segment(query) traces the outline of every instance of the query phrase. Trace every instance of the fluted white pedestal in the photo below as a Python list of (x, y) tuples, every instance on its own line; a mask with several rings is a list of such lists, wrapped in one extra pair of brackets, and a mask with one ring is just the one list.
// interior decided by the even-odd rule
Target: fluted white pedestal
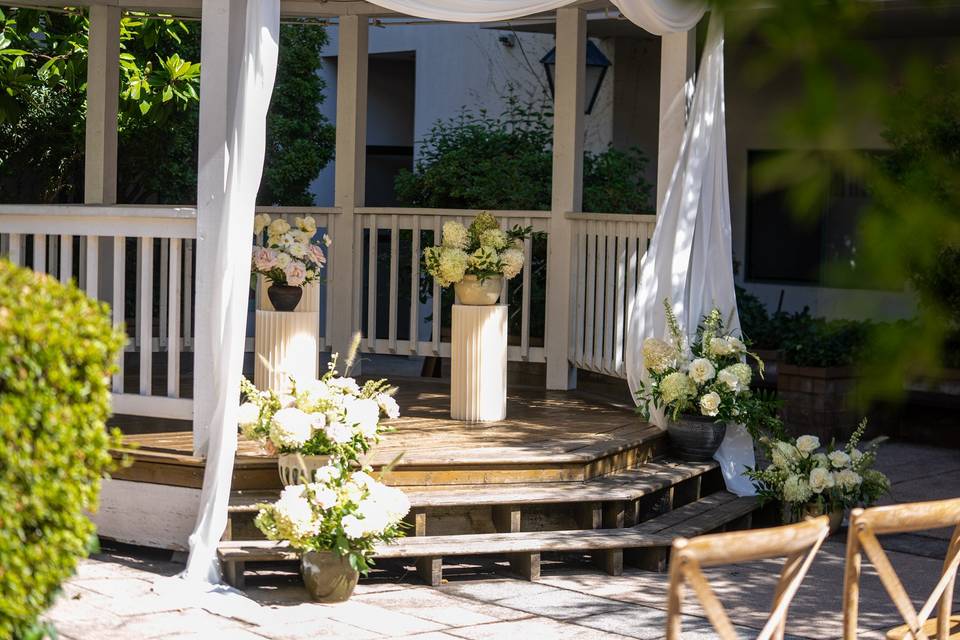
[(319, 319), (317, 311), (304, 311), (284, 312), (256, 310), (254, 383), (258, 389), (265, 390), (270, 389), (282, 394), (290, 389), (289, 376), (309, 378), (316, 378), (319, 340)]
[(451, 418), (459, 420), (478, 422), (503, 420), (506, 416), (507, 330), (507, 305), (475, 306), (454, 304), (452, 318), (451, 371)]

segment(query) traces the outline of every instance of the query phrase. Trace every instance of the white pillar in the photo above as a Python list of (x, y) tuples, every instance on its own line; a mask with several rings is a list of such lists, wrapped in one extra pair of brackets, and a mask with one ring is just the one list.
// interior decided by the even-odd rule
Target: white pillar
[[(364, 206), (368, 59), (368, 19), (364, 16), (348, 15), (339, 17), (338, 28), (339, 51), (338, 55), (336, 124), (335, 187), (334, 204), (342, 211), (333, 218), (331, 271), (328, 275), (328, 302), (333, 309), (329, 340), (333, 352), (345, 357), (354, 332), (360, 329), (362, 230), (358, 227), (355, 208)], [(351, 373), (360, 374), (359, 361)]]
[[(244, 15), (244, 3), (233, 3), (229, 0), (202, 0), (201, 80), (198, 155), (198, 194), (221, 193), (227, 177), (228, 87), (236, 78), (230, 79), (231, 36), (231, 22), (237, 22), (241, 34)], [(195, 455), (205, 456), (209, 427), (217, 403), (212, 372), (216, 366), (210, 323), (202, 320), (198, 314), (195, 330), (194, 351), (194, 402), (193, 445)], [(220, 295), (220, 274), (216, 273), (214, 248), (219, 239), (217, 216), (220, 204), (211, 198), (202, 201), (198, 195), (197, 210), (196, 273), (196, 298), (200, 304)]]
[(547, 389), (568, 389), (576, 386), (576, 369), (570, 366), (568, 358), (572, 320), (571, 301), (572, 259), (572, 225), (565, 213), (580, 211), (582, 204), (582, 171), (584, 136), (584, 92), (586, 29), (586, 13), (578, 8), (557, 9), (553, 161), (550, 235), (548, 243), (546, 330)]
[(696, 53), (696, 28), (689, 31), (668, 34), (661, 37), (660, 106), (657, 169), (657, 191), (656, 212), (659, 214), (678, 156), (686, 121), (686, 83), (694, 74)]
[[(117, 118), (119, 94), (119, 48), (121, 11), (117, 6), (92, 5), (89, 10), (89, 30), (87, 84), (87, 106), (85, 136), (84, 199), (85, 204), (115, 204), (117, 200)], [(89, 295), (101, 295), (112, 290), (112, 270), (108, 267), (112, 263), (113, 240), (103, 236), (97, 243), (88, 238), (87, 275), (86, 289)], [(108, 265), (101, 270), (98, 265)]]

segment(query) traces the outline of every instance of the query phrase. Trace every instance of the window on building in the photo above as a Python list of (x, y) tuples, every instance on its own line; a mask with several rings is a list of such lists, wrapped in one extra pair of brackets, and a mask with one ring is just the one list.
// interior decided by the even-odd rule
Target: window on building
[(749, 150), (747, 161), (748, 197), (747, 202), (746, 275), (747, 281), (822, 286), (836, 286), (856, 288), (880, 288), (858, 262), (858, 225), (863, 211), (870, 202), (870, 196), (863, 184), (847, 175), (834, 173), (820, 214), (800, 219), (795, 215), (784, 190), (766, 190), (758, 188), (758, 169), (768, 159), (779, 151)]

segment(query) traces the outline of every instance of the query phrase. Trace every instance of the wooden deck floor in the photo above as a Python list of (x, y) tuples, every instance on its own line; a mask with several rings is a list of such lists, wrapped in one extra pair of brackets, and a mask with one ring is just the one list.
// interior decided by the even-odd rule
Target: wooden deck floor
[[(418, 378), (394, 380), (400, 390), (397, 397), (403, 416), (390, 424), (395, 428), (374, 451), (368, 462), (378, 468), (402, 454), (401, 461), (386, 478), (389, 483), (401, 485), (469, 484), (584, 480), (621, 470), (647, 460), (661, 452), (663, 445), (662, 431), (642, 422), (633, 411), (578, 393), (516, 387), (509, 390), (507, 419), (501, 422), (472, 424), (449, 419), (449, 389), (444, 382)], [(204, 460), (192, 456), (192, 436), (191, 432), (159, 432), (125, 435), (125, 443), (136, 449), (128, 454), (134, 459), (133, 465), (114, 474), (115, 478), (180, 486), (201, 486)], [(234, 474), (234, 489), (269, 489), (279, 485), (274, 458), (261, 454), (255, 444), (241, 439)]]

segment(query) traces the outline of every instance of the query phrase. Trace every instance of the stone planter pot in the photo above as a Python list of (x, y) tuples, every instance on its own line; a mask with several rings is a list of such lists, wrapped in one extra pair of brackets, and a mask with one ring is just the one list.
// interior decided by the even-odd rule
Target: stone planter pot
[(303, 553), (301, 557), (301, 573), (306, 588), (312, 600), (323, 603), (337, 603), (346, 601), (351, 597), (358, 582), (359, 576), (358, 572), (352, 569), (346, 556), (340, 556), (330, 551), (309, 551)]
[(287, 312), (295, 310), (300, 301), (304, 291), (301, 287), (295, 286), (272, 284), (267, 290), (268, 296), (276, 311), (285, 311)]
[(785, 425), (791, 434), (797, 436), (805, 434), (816, 435), (824, 444), (834, 439), (841, 441), (849, 437), (858, 424), (861, 417), (854, 408), (859, 379), (852, 367), (803, 367), (781, 363), (778, 367), (777, 384), (778, 396), (782, 403), (781, 414)]
[(466, 275), (462, 281), (454, 284), (457, 304), (480, 306), (497, 304), (502, 288), (502, 276), (492, 276), (481, 282), (476, 276)]
[(298, 484), (302, 484), (313, 481), (314, 472), (329, 462), (330, 456), (322, 455), (278, 454), (278, 470), (281, 481), (284, 486), (290, 486)]
[(710, 461), (722, 442), (726, 432), (726, 423), (716, 421), (712, 418), (706, 416), (682, 415), (679, 420), (667, 420), (667, 429), (671, 442), (674, 454), (683, 461)]

